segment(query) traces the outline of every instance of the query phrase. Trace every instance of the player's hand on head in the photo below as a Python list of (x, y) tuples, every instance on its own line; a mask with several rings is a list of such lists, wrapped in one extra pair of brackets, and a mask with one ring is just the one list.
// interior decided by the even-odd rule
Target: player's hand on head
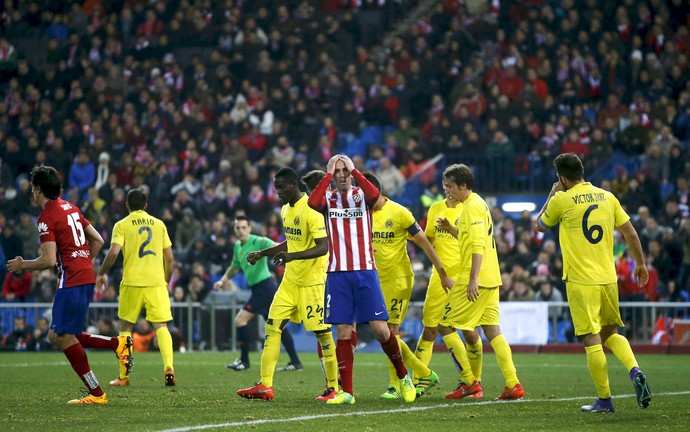
[(328, 162), (327, 165), (327, 173), (329, 173), (332, 175), (336, 174), (335, 173), (335, 167), (338, 160), (340, 160), (340, 154), (335, 154), (337, 155), (332, 156)]
[(346, 169), (351, 172), (355, 169), (355, 167), (354, 163), (351, 158), (346, 155), (342, 154), (340, 155), (340, 159), (344, 162)]

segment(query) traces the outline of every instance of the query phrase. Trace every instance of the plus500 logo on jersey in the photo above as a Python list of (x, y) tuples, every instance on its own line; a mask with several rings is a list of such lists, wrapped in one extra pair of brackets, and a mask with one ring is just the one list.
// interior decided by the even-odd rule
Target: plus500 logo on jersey
[(360, 218), (364, 216), (363, 210), (358, 208), (353, 209), (344, 209), (329, 209), (329, 218)]

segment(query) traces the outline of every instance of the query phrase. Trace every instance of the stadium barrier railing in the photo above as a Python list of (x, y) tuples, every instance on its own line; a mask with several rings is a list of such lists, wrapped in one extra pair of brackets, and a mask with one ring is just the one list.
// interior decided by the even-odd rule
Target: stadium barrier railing
[[(241, 295), (232, 295), (219, 301), (215, 296), (203, 303), (190, 301), (172, 303), (173, 318), (172, 327), (180, 338), (186, 350), (234, 350), (237, 345), (237, 335), (234, 326), (234, 318), (247, 300)], [(620, 302), (621, 315), (627, 326), (620, 330), (631, 342), (652, 343), (659, 337), (659, 333), (668, 332), (673, 344), (690, 344), (690, 315), (690, 302), (681, 303), (673, 302)], [(15, 317), (20, 316), (25, 317), (28, 325), (33, 329), (39, 317), (44, 316), (50, 318), (52, 303), (0, 303), (0, 331), (3, 336), (12, 331)], [(548, 302), (549, 318), (549, 333), (548, 344), (568, 343), (577, 341), (572, 332), (572, 326), (567, 302)], [(117, 320), (117, 303), (92, 303), (87, 315), (85, 328), (96, 327), (100, 318), (104, 317)], [(421, 321), (423, 302), (411, 302), (408, 311), (408, 316), (401, 330), (409, 333), (416, 339), (423, 328)], [(677, 334), (673, 335), (668, 325), (659, 327), (660, 321), (666, 321), (670, 324), (674, 321), (682, 324), (682, 328), (677, 328)], [(260, 341), (262, 320), (255, 320), (253, 330)], [(296, 333), (304, 333), (301, 326), (291, 324), (291, 332)]]

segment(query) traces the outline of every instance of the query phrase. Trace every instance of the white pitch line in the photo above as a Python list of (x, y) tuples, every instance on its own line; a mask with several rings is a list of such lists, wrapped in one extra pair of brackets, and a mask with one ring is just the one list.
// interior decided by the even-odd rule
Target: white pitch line
[[(424, 411), (442, 408), (474, 407), (480, 405), (507, 403), (559, 402), (564, 402), (571, 401), (592, 399), (593, 396), (581, 396), (577, 397), (550, 399), (526, 399), (515, 401), (484, 401), (466, 404), (448, 403), (436, 405), (420, 406), (412, 406), (403, 408), (384, 410), (321, 414), (278, 419), (264, 419), (211, 424), (183, 427), (171, 429), (165, 429), (158, 432), (183, 432), (201, 430), (216, 428), (239, 427), (264, 424), (282, 423), (315, 420), (340, 417), (377, 415), (416, 411)], [(690, 391), (682, 391), (680, 392), (675, 392), (655, 393), (654, 396), (667, 396), (690, 395)], [(616, 399), (634, 397), (634, 395), (618, 395), (612, 397)]]

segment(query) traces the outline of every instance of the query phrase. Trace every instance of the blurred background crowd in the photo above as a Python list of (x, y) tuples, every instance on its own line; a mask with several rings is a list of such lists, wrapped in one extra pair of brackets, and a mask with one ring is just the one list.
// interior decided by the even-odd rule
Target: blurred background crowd
[[(3, 0), (0, 23), (0, 257), (36, 257), (38, 241), (34, 220), (40, 209), (32, 204), (28, 174), (35, 165), (54, 165), (64, 176), (65, 198), (77, 205), (108, 242), (112, 225), (126, 214), (125, 194), (132, 187), (144, 187), (149, 193), (149, 213), (166, 221), (178, 262), (170, 288), (172, 299), (203, 301), (232, 258), (234, 215), (247, 214), (255, 223), (255, 232), (281, 242), (280, 204), (272, 185), (272, 172), (287, 165), (301, 173), (324, 166), (333, 153), (344, 152), (381, 178), (386, 194), (408, 206), (423, 223), (427, 207), (443, 196), (439, 178), (446, 164), (461, 162), (472, 166), (477, 177), (476, 190), (485, 197), (527, 192), (544, 198), (556, 177), (550, 163), (561, 152), (575, 152), (585, 161), (585, 178), (615, 193), (632, 217), (648, 257), (652, 282), (643, 290), (630, 281), (634, 266), (621, 241), (616, 248), (622, 301), (688, 301), (690, 251), (688, 143), (690, 139), (690, 8), (687, 0), (323, 0), (274, 2), (266, 0), (107, 0), (41, 1)], [(555, 231), (542, 238), (533, 230), (533, 213), (509, 214), (495, 206), (493, 214), (504, 277), (502, 300), (562, 300), (565, 295)], [(51, 300), (55, 284), (52, 272), (8, 274), (1, 270), (3, 301)], [(414, 259), (418, 275), (417, 299), (422, 299), (428, 262)], [(113, 301), (117, 298), (118, 266), (109, 288), (100, 300)], [(232, 282), (244, 288), (241, 275)]]

